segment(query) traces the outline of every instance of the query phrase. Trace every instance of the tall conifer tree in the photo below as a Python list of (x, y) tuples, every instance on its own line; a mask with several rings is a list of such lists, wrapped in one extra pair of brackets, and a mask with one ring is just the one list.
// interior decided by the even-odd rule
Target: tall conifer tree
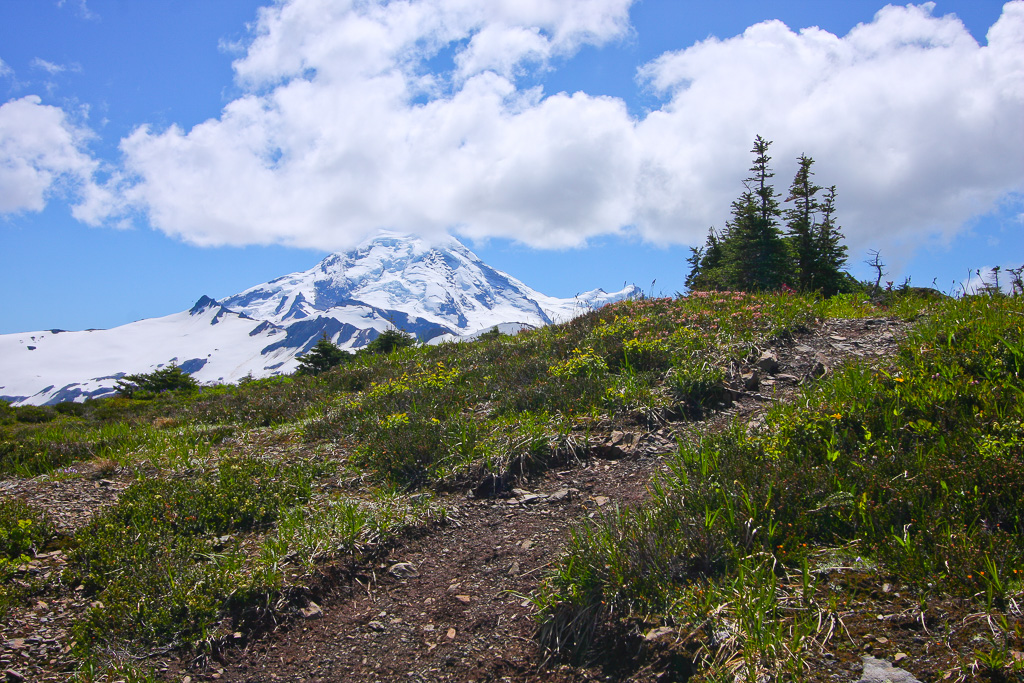
[(810, 289), (821, 291), (824, 295), (832, 295), (842, 291), (845, 278), (842, 271), (847, 261), (847, 247), (842, 242), (843, 236), (840, 227), (836, 225), (834, 220), (836, 187), (833, 185), (828, 188), (820, 205), (821, 218), (814, 235), (816, 260)]
[(799, 167), (792, 183), (786, 202), (793, 202), (794, 206), (785, 211), (794, 260), (797, 280), (800, 290), (811, 291), (815, 289), (814, 282), (816, 273), (819, 269), (819, 245), (816, 236), (816, 216), (819, 206), (815, 196), (822, 188), (813, 183), (811, 167), (815, 161), (802, 153), (799, 158)]
[[(813, 182), (813, 159), (804, 154), (799, 157), (799, 166), (786, 201), (793, 204), (783, 212), (770, 180), (773, 176), (767, 151), (772, 143), (757, 135), (752, 152), (755, 156), (750, 176), (744, 180), (744, 192), (732, 205), (732, 218), (721, 233), (711, 229), (704, 247), (693, 248), (687, 261), (691, 267), (685, 283), (691, 290), (716, 290), (771, 291), (788, 284), (805, 291), (817, 291), (830, 296), (846, 289), (851, 280), (843, 271), (847, 258), (847, 251), (840, 228), (834, 222), (836, 186), (831, 186), (819, 201), (818, 195), (824, 189)], [(780, 225), (781, 216), (785, 216), (788, 233), (784, 238)]]
[(691, 248), (691, 256), (686, 260), (692, 267), (685, 281), (686, 286), (692, 290), (724, 290), (730, 287), (727, 279), (728, 273), (725, 268), (723, 242), (724, 236), (710, 228), (704, 247), (697, 247)]
[(781, 213), (777, 194), (769, 180), (775, 175), (771, 170), (768, 148), (772, 143), (757, 135), (752, 152), (756, 157), (750, 170), (752, 175), (744, 180), (745, 191), (732, 205), (733, 220), (728, 224), (724, 247), (727, 256), (730, 286), (747, 291), (768, 291), (777, 289), (789, 279), (790, 263), (788, 248), (778, 227)]

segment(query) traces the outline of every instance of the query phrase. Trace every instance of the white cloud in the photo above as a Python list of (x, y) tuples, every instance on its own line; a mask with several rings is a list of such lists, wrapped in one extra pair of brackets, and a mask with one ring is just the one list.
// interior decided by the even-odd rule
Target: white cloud
[[(42, 104), (39, 97), (31, 95), (0, 105), (0, 214), (43, 210), (49, 196), (55, 193), (94, 195), (100, 191), (92, 180), (99, 164), (85, 151), (85, 144), (91, 135), (89, 131), (71, 124), (62, 108)], [(110, 214), (108, 209), (92, 217), (98, 220), (101, 214)]]
[[(853, 244), (863, 245), (915, 240), (930, 232), (951, 236), (972, 216), (988, 211), (1001, 196), (1024, 186), (1024, 131), (1019, 123), (1024, 82), (1019, 56), (1024, 54), (1024, 2), (1007, 3), (1002, 17), (989, 33), (989, 45), (980, 47), (955, 17), (932, 18), (929, 6), (885, 7), (871, 23), (858, 26), (842, 39), (815, 28), (795, 33), (777, 21), (760, 24), (727, 41), (710, 40), (651, 62), (642, 72), (652, 86), (668, 94), (670, 102), (638, 127), (654, 129), (649, 138), (670, 141), (678, 158), (663, 160), (655, 167), (666, 172), (672, 196), (714, 196), (719, 207), (737, 188), (736, 179), (727, 187), (716, 171), (721, 168), (744, 169), (748, 145), (727, 144), (728, 140), (750, 140), (757, 131), (778, 141), (772, 149), (782, 189), (792, 177), (795, 156), (804, 151), (817, 160), (818, 181), (838, 184), (841, 219)], [(704, 202), (695, 207), (682, 198), (674, 215), (681, 222), (692, 209), (709, 209), (704, 221), (722, 222)], [(719, 161), (709, 177), (701, 172)], [(664, 213), (664, 202), (651, 207)]]
[[(508, 234), (541, 243), (552, 234), (562, 243), (578, 243), (586, 234), (606, 232), (629, 220), (628, 202), (610, 180), (620, 172), (600, 168), (612, 155), (630, 155), (631, 123), (621, 102), (581, 95), (543, 99), (537, 91), (517, 91), (512, 74), (520, 61), (537, 62), (589, 42), (607, 41), (626, 30), (628, 0), (583, 0), (571, 3), (509, 1), (483, 4), (469, 0), (447, 0), (430, 3), (360, 3), (358, 7), (304, 0), (261, 10), (257, 36), (246, 55), (235, 64), (239, 79), (254, 91), (228, 105), (220, 117), (185, 131), (175, 127), (159, 132), (143, 126), (122, 142), (128, 171), (139, 179), (128, 195), (161, 230), (199, 244), (281, 243), (332, 248), (347, 247), (381, 226), (438, 234), (456, 225), (473, 234)], [(461, 68), (448, 84), (424, 72), (421, 62), (455, 40), (466, 43), (454, 60)], [(520, 42), (512, 57), (495, 64), (496, 51), (480, 47), (489, 40), (509, 40), (517, 23), (537, 40)], [(614, 220), (588, 221), (606, 206), (615, 212)], [(418, 105), (413, 100), (426, 93), (429, 101)], [(561, 224), (552, 232), (552, 215)]]
[[(387, 3), (293, 0), (260, 10), (254, 38), (234, 69), (247, 94), (226, 106), (221, 115), (189, 130), (139, 128), (121, 144), (133, 183), (126, 196), (160, 230), (198, 244), (280, 243), (323, 248), (345, 248), (381, 226), (429, 234), (452, 230), (476, 238), (506, 236), (547, 248), (578, 244), (593, 236), (630, 230), (653, 242), (699, 243), (710, 224), (722, 226), (750, 163), (749, 147), (757, 132), (773, 140), (778, 189), (787, 187), (801, 151), (815, 158), (818, 182), (838, 185), (840, 218), (853, 248), (919, 242), (923, 235), (951, 237), (969, 220), (1024, 185), (1024, 1), (1009, 2), (981, 47), (955, 17), (932, 17), (932, 5), (887, 7), (842, 38), (813, 27), (795, 32), (777, 20), (759, 24), (728, 40), (711, 39), (662, 56), (640, 69), (641, 82), (664, 96), (664, 105), (637, 121), (619, 100), (579, 93), (551, 95), (517, 86), (517, 78), (587, 44), (602, 45), (627, 35), (629, 0), (525, 1), (431, 0)], [(426, 61), (449, 55), (450, 71), (429, 72)], [(93, 206), (118, 206), (111, 196)]]
[[(94, 20), (99, 19), (97, 15), (88, 8), (86, 0), (78, 0), (75, 4), (78, 14), (82, 19), (89, 20)], [(58, 7), (62, 7), (66, 4), (65, 0), (57, 0), (56, 4)]]
[(0, 58), (0, 77), (1, 77), (13, 74), (13, 70)]
[(52, 75), (58, 74), (66, 70), (66, 67), (38, 58), (34, 58), (31, 63), (32, 67), (43, 70)]
[(487, 26), (473, 36), (467, 48), (457, 56), (458, 73), (463, 78), (489, 70), (510, 78), (515, 76), (517, 68), (524, 62), (534, 62), (541, 63), (548, 59), (551, 53), (551, 44), (538, 28)]

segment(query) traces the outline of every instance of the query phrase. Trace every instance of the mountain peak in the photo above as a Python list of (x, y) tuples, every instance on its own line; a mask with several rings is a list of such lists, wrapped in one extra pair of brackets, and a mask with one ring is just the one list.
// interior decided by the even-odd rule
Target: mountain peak
[(347, 315), (360, 306), (375, 311), (398, 311), (462, 334), (474, 332), (478, 327), (506, 322), (524, 322), (535, 326), (550, 323), (552, 318), (540, 301), (547, 298), (508, 275), (488, 266), (454, 238), (428, 240), (391, 231), (378, 234), (349, 251), (330, 254), (311, 270), (279, 278), (224, 300), (223, 304), (232, 310), (281, 324), (288, 318)]
[(220, 306), (220, 303), (208, 296), (203, 295), (193, 306), (188, 312), (192, 315), (198, 314), (214, 306)]

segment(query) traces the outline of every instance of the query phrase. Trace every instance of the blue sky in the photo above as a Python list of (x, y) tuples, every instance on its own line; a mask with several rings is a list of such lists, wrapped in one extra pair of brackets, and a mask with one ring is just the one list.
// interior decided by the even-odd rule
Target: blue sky
[(682, 290), (689, 245), (701, 243), (709, 226), (723, 227), (749, 165), (754, 134), (771, 138), (778, 191), (785, 192), (801, 151), (815, 158), (818, 183), (838, 186), (838, 220), (847, 233), (852, 273), (867, 278), (866, 251), (879, 248), (892, 278), (948, 289), (978, 267), (1024, 265), (1024, 4), (967, 0), (887, 7), (879, 2), (690, 2), (679, 0), (566, 0), (559, 2), (436, 0), (386, 3), (302, 0), (274, 3), (240, 0), (37, 0), (0, 3), (0, 288), (0, 332), (105, 327), (184, 310), (203, 294), (222, 297), (288, 272), (307, 269), (329, 251), (348, 248), (379, 228), (460, 236), (482, 259), (550, 295), (565, 296), (599, 286), (611, 291), (630, 281), (655, 294)]

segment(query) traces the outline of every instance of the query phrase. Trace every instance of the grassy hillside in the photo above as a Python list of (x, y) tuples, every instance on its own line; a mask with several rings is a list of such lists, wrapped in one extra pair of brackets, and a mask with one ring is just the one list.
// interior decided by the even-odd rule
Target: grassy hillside
[[(809, 384), (801, 400), (775, 408), (757, 433), (740, 426), (681, 443), (647, 505), (618, 510), (579, 527), (566, 555), (536, 595), (542, 644), (569, 660), (588, 663), (614, 645), (627, 648), (630, 661), (652, 660), (678, 680), (758, 680), (762, 674), (798, 679), (822, 653), (841, 647), (844, 607), (859, 598), (839, 566), (891, 582), (926, 605), (930, 599), (966, 601), (992, 625), (976, 656), (994, 679), (1019, 668), (1022, 560), (1022, 379), (1024, 307), (1019, 298), (980, 298), (931, 304), (896, 297), (883, 309), (851, 297), (760, 296), (726, 293), (623, 302), (535, 332), (370, 356), (319, 376), (274, 378), (137, 400), (120, 398), (46, 408), (4, 408), (0, 414), (0, 469), (10, 481), (37, 476), (57, 482), (130, 474), (134, 482), (85, 525), (58, 529), (43, 511), (10, 496), (0, 502), (0, 608), (13, 614), (29, 600), (74, 590), (87, 606), (75, 617), (68, 661), (81, 680), (146, 680), (150, 674), (134, 658), (168, 647), (206, 654), (262, 628), (287, 606), (302, 600), (314, 571), (347, 571), (372, 561), (411, 529), (444, 530), (443, 493), (477, 488), (482, 495), (500, 494), (534, 470), (588, 456), (597, 433), (623, 426), (699, 420), (729, 402), (733, 370), (756, 361), (762, 349), (828, 317), (923, 316), (900, 356), (878, 367), (854, 365)], [(63, 548), (68, 562), (61, 574), (42, 581), (24, 569), (33, 552)], [(660, 626), (662, 639), (642, 639)]]
[[(831, 666), (822, 652), (856, 654), (865, 644), (849, 632), (878, 632), (884, 616), (906, 609), (899, 592), (890, 600), (880, 588), (893, 585), (914, 603), (902, 619), (924, 630), (939, 609), (955, 609), (986, 625), (968, 634), (973, 655), (960, 670), (967, 679), (1018, 680), (1024, 673), (1021, 609), (1024, 551), (1024, 310), (1019, 299), (975, 298), (936, 306), (909, 337), (899, 355), (882, 368), (855, 363), (807, 389), (797, 401), (772, 408), (759, 431), (749, 433), (742, 425), (681, 445), (666, 474), (654, 482), (652, 503), (632, 510), (617, 510), (596, 524), (579, 527), (568, 552), (538, 598), (543, 643), (578, 659), (638, 636), (663, 634), (676, 675), (693, 680), (798, 680)], [(964, 640), (964, 634), (943, 634), (950, 641)]]

